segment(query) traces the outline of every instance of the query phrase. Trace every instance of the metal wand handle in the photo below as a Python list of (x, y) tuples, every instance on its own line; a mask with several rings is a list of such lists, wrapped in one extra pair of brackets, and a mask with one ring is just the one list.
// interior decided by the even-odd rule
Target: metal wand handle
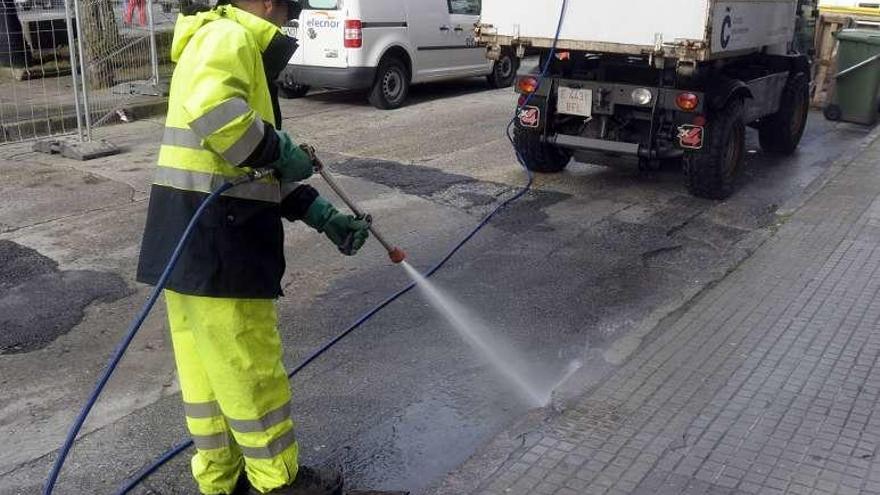
[[(317, 171), (337, 196), (339, 196), (352, 212), (359, 218), (366, 218), (367, 215), (357, 204), (339, 185), (335, 178), (331, 175), (322, 162), (316, 155), (314, 148), (308, 145), (303, 145), (303, 149), (309, 154), (313, 162), (315, 171)], [(390, 253), (397, 249), (395, 246), (391, 245), (372, 223), (370, 223), (369, 231), (382, 246)]]

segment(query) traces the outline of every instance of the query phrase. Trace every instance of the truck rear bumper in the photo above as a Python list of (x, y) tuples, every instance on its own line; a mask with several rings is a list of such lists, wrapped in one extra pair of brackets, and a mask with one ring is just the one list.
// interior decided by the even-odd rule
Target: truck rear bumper
[(675, 158), (683, 156), (683, 150), (673, 148), (654, 150), (649, 149), (636, 143), (603, 140), (578, 136), (560, 134), (556, 134), (544, 138), (549, 143), (567, 149), (578, 151), (592, 151), (631, 156), (649, 159), (658, 159)]
[(376, 67), (359, 67), (335, 68), (316, 66), (288, 65), (282, 76), (287, 83), (305, 85), (315, 87), (339, 89), (365, 89), (372, 86), (376, 72)]

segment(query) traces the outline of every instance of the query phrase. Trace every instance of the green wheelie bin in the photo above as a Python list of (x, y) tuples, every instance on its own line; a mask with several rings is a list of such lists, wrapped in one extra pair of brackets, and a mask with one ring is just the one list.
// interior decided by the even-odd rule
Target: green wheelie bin
[(825, 110), (825, 116), (830, 120), (841, 120), (860, 124), (873, 125), (880, 117), (880, 30), (856, 29), (844, 29), (837, 34), (839, 45), (838, 63), (839, 71), (836, 75), (836, 85), (832, 102)]

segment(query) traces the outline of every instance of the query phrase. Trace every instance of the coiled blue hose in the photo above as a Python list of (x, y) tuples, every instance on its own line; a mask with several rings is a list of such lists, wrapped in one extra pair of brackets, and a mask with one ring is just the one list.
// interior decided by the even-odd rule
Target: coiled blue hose
[[(244, 181), (237, 183), (226, 183), (204, 200), (194, 215), (183, 234), (155, 288), (114, 353), (92, 393), (71, 428), (59, 453), (43, 491), (43, 495), (51, 495), (63, 465), (83, 424), (134, 337), (157, 301), (198, 221), (205, 210), (220, 195)], [(437, 263), (423, 274), (427, 278), (432, 276), (439, 270), (491, 221), (498, 212), (524, 196), (532, 187), (534, 178), (518, 150), (514, 147), (515, 154), (527, 177), (527, 182), (517, 193), (502, 202), (489, 213)], [(288, 377), (292, 378), (386, 307), (413, 289), (417, 284), (410, 283), (387, 298), (359, 318), (341, 333), (324, 344), (288, 373)], [(120, 495), (127, 494), (158, 469), (192, 445), (192, 439), (177, 444), (125, 482), (116, 493)], [(552, 46), (539, 75), (538, 88), (543, 83), (555, 54), (565, 16), (568, 0), (562, 0), (557, 26)], [(514, 145), (512, 131), (520, 110), (529, 103), (535, 93), (531, 93), (517, 109), (506, 129), (507, 139)]]

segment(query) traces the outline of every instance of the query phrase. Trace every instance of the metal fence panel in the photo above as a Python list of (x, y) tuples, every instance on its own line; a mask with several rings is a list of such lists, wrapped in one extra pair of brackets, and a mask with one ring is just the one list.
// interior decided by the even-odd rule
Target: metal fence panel
[(77, 49), (82, 68), (83, 105), (85, 109), (84, 122), (88, 139), (92, 128), (128, 118), (124, 113), (125, 108), (149, 103), (162, 94), (160, 86), (161, 78), (160, 67), (169, 64), (168, 55), (173, 27), (173, 17), (159, 4), (153, 0), (72, 0), (77, 17), (78, 32), (83, 34), (78, 38)]
[(0, 0), (0, 143), (21, 141), (35, 137), (69, 134), (77, 131), (77, 106), (76, 89), (71, 69), (71, 53), (68, 33), (72, 31), (63, 5), (51, 0)]
[(89, 141), (94, 128), (127, 119), (126, 108), (163, 105), (163, 82), (171, 73), (170, 48), (174, 24), (181, 7), (177, 0), (0, 0), (0, 143), (22, 141), (38, 137), (78, 134), (83, 141)]

